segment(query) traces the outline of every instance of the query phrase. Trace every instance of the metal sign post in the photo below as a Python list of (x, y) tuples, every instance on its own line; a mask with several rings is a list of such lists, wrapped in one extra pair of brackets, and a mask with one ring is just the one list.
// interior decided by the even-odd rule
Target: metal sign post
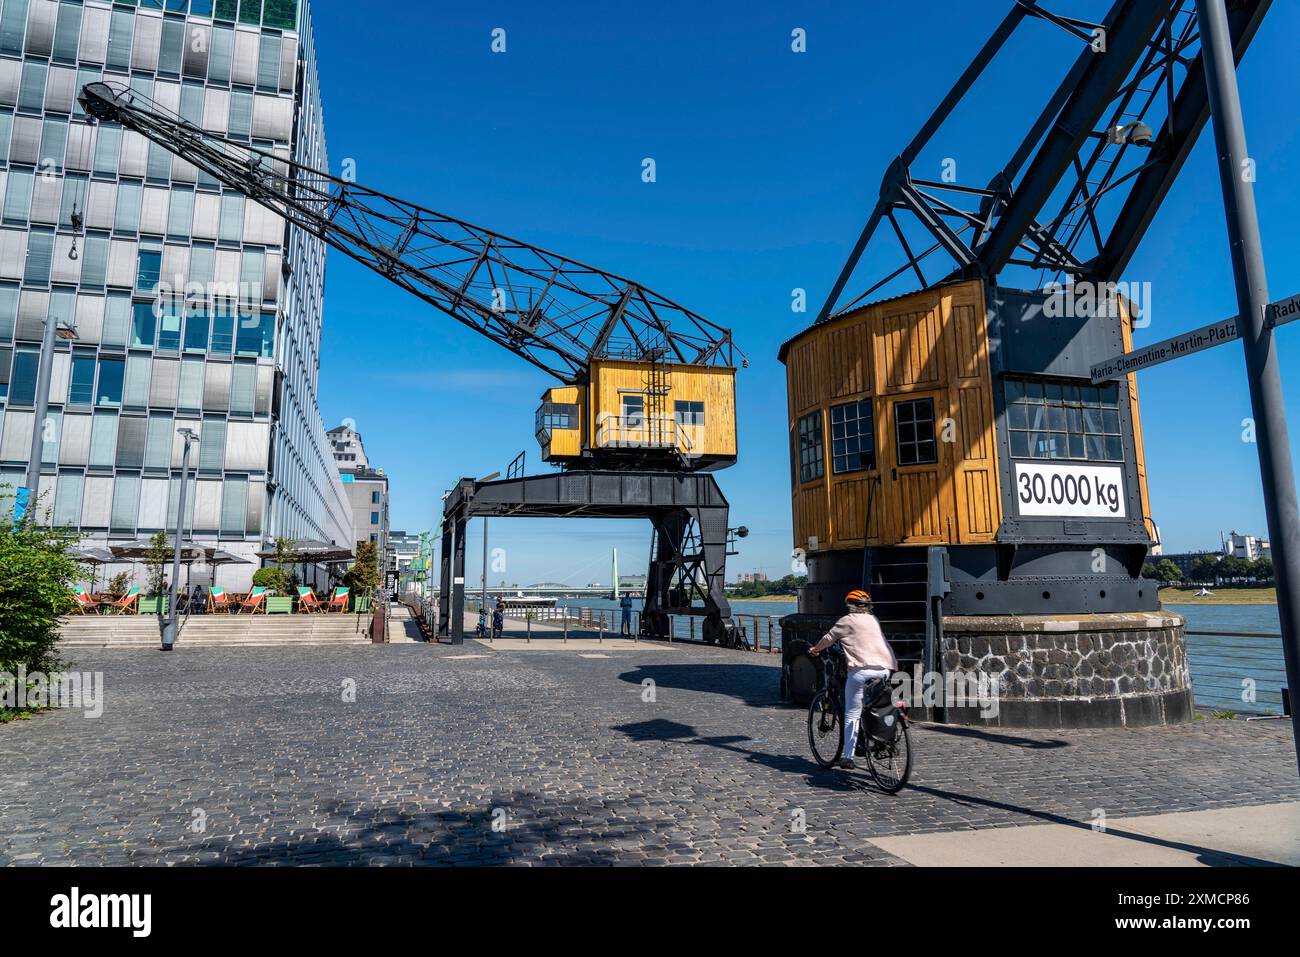
[[(1128, 374), (1240, 339), (1242, 324), (1237, 315), (1110, 358), (1089, 367), (1093, 384), (1123, 377)], [(1270, 330), (1300, 318), (1300, 294), (1269, 304), (1265, 311), (1265, 327)]]
[[(1269, 318), (1267, 284), (1253, 188), (1252, 162), (1247, 151), (1230, 34), (1224, 0), (1196, 0), (1208, 94), (1216, 142), (1251, 400), (1254, 414), (1266, 516), (1270, 536), (1286, 670), (1290, 689), (1300, 688), (1300, 609), (1293, 590), (1300, 584), (1300, 516), (1276, 350)], [(1300, 713), (1293, 713), (1292, 718), (1298, 762), (1300, 758)]]

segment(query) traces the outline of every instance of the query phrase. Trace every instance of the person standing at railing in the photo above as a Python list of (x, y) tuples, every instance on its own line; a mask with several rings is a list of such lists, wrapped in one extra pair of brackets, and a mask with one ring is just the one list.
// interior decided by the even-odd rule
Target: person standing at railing
[(632, 607), (632, 600), (629, 594), (623, 594), (620, 599), (621, 619), (621, 634), (626, 635), (631, 635)]
[(492, 616), (492, 636), (494, 640), (501, 637), (504, 625), (504, 616), (505, 606), (502, 599), (498, 597)]

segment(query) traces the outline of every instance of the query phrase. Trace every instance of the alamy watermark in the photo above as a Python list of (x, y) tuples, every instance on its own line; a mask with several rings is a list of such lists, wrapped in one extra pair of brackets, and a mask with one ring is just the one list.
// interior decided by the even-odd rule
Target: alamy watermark
[(20, 665), (16, 673), (0, 671), (0, 707), (12, 709), (34, 709), (55, 708), (82, 709), (86, 718), (99, 718), (103, 713), (104, 696), (103, 689), (103, 672), (28, 672), (25, 665)]

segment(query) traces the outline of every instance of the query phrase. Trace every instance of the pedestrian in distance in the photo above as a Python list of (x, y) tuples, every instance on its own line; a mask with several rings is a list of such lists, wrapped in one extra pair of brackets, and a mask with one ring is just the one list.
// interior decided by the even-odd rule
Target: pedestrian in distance
[(501, 637), (504, 625), (504, 616), (505, 606), (503, 600), (498, 597), (492, 616), (492, 635), (494, 640)]
[(631, 635), (632, 607), (633, 602), (629, 594), (625, 594), (620, 598), (621, 620), (621, 631), (623, 635)]

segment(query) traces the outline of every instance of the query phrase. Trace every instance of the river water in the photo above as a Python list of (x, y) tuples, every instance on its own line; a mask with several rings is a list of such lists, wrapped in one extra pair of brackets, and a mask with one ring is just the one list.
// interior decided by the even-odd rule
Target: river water
[[(1276, 605), (1184, 605), (1168, 603), (1164, 607), (1187, 618), (1187, 644), (1197, 705), (1242, 713), (1282, 713), (1281, 689), (1285, 684), (1285, 669), (1280, 637), (1244, 637), (1223, 632), (1278, 634), (1280, 626)], [(797, 610), (795, 601), (746, 601), (737, 599), (732, 601), (733, 615), (740, 619), (752, 641), (756, 636), (760, 647), (767, 648), (769, 618), (773, 647), (780, 647), (779, 619)], [(618, 604), (609, 599), (583, 599), (561, 600), (559, 604), (605, 611), (611, 628), (618, 629)], [(690, 638), (690, 619), (680, 618), (673, 623), (676, 637)]]

